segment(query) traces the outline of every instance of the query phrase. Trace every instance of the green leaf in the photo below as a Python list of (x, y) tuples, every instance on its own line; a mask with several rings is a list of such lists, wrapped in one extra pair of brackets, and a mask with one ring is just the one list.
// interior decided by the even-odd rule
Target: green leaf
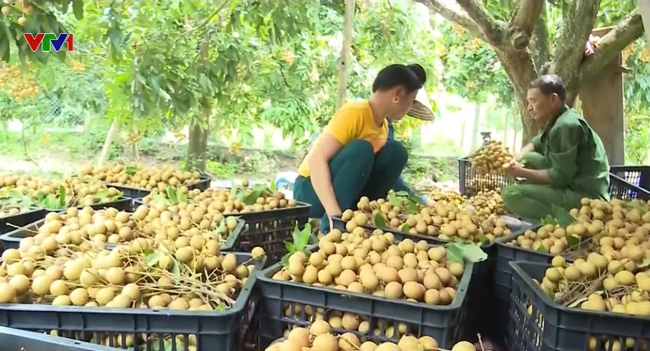
[(65, 208), (67, 204), (66, 199), (66, 190), (64, 186), (60, 184), (59, 189), (58, 195), (59, 197), (59, 208)]
[(544, 246), (543, 245), (539, 245), (535, 251), (539, 252), (548, 253), (548, 252)]
[(548, 216), (544, 218), (539, 222), (543, 225), (551, 224), (552, 225), (556, 225), (557, 223), (554, 218), (550, 215), (548, 215)]
[(294, 244), (289, 242), (285, 242), (285, 247), (289, 253), (294, 253), (296, 252), (296, 248)]
[(147, 265), (147, 266), (152, 267), (158, 264), (158, 263), (160, 259), (160, 254), (157, 252), (153, 252), (146, 255), (145, 254), (144, 260)]
[[(165, 243), (161, 243), (161, 247), (163, 252), (168, 254), (172, 254), (172, 252), (169, 248)], [(148, 250), (152, 250), (150, 249), (148, 248)]]
[(398, 206), (402, 203), (401, 202), (400, 200), (394, 192), (389, 192), (388, 195), (388, 200), (390, 205), (393, 206)]
[(73, 8), (73, 12), (77, 20), (79, 20), (83, 19), (84, 15), (84, 2), (80, 0), (74, 0), (76, 1), (72, 1)]
[(414, 214), (418, 213), (418, 209), (419, 207), (417, 202), (410, 202), (407, 207), (408, 212), (409, 212), (412, 214)]
[(645, 258), (641, 264), (642, 265), (637, 266), (637, 268), (645, 268), (650, 267), (650, 258)]
[(406, 232), (407, 234), (410, 230), (410, 226), (408, 224), (404, 223), (400, 228), (401, 233), (402, 232)]
[(298, 228), (298, 225), (296, 224), (292, 233), (293, 244), (296, 245), (300, 240), (301, 232)]
[(272, 193), (274, 193), (278, 190), (277, 189), (275, 182), (271, 181), (269, 185), (269, 187)]
[(406, 191), (397, 191), (399, 192), (395, 192), (395, 195), (404, 197), (409, 196), (409, 193)]
[[(294, 242), (296, 246), (296, 250), (301, 251), (303, 251), (306, 247), (309, 241), (311, 234), (311, 226), (308, 222), (303, 229), (303, 230), (299, 232), (300, 234), (297, 241)], [(296, 230), (297, 228), (297, 223), (296, 225)]]
[(490, 244), (490, 240), (489, 239), (485, 234), (481, 234), (479, 237), (479, 240), (481, 244), (486, 245)]
[(451, 243), (447, 245), (458, 246), (462, 253), (464, 258), (469, 261), (474, 263), (483, 261), (487, 259), (487, 254), (477, 245), (473, 243)]
[(108, 197), (108, 194), (109, 190), (107, 189), (100, 189), (96, 194), (95, 198), (101, 202)]
[[(42, 201), (46, 196), (43, 192), (39, 191), (37, 191), (35, 195), (35, 196), (37, 200), (38, 201)], [(21, 193), (21, 197), (23, 196)]]
[(219, 222), (219, 226), (218, 227), (214, 229), (214, 232), (218, 234), (223, 234), (225, 229), (226, 229), (226, 220), (225, 218), (220, 221), (222, 222)]
[(552, 290), (548, 290), (547, 289), (546, 294), (549, 298), (550, 299), (553, 301), (555, 300), (555, 294)]
[(373, 222), (376, 227), (379, 228), (386, 228), (386, 223), (385, 219), (381, 213), (377, 213), (374, 218)]
[(188, 199), (187, 194), (179, 191), (177, 194), (177, 203), (187, 203)]
[(288, 267), (289, 263), (289, 257), (290, 257), (292, 253), (287, 253), (282, 257), (281, 262), (284, 267)]
[(645, 203), (641, 203), (634, 201), (636, 202), (630, 202), (629, 201), (628, 206), (634, 209), (636, 209), (643, 213), (644, 212), (648, 212), (648, 205)]
[(50, 194), (43, 200), (44, 206), (42, 206), (48, 209), (59, 209), (59, 202), (57, 197), (53, 194)]
[(8, 18), (4, 16), (5, 21), (0, 21), (0, 26), (4, 32), (0, 37), (0, 61), (9, 62), (11, 58), (11, 47), (10, 43), (11, 33), (8, 27), (8, 25), (4, 22), (8, 22)]
[(233, 177), (231, 180), (231, 189), (230, 194), (234, 196), (236, 196), (238, 192), (238, 189), (236, 185), (235, 180)]
[(580, 237), (579, 237), (575, 235), (567, 235), (566, 238), (567, 242), (567, 246), (570, 248), (574, 248), (578, 246), (580, 243)]
[(157, 202), (162, 203), (167, 205), (171, 205), (171, 202), (161, 194), (156, 194), (154, 197), (155, 202)]
[(448, 259), (453, 262), (460, 263), (462, 264), (464, 262), (463, 257), (463, 252), (459, 247), (448, 244), (446, 251), (447, 259)]
[(172, 273), (176, 278), (180, 278), (180, 264), (173, 256), (172, 258), (173, 262), (172, 269)]
[(136, 166), (125, 166), (127, 175), (135, 175), (138, 169)]
[(577, 219), (572, 216), (569, 211), (552, 203), (551, 208), (551, 212), (553, 217), (560, 226), (564, 228), (568, 227), (569, 225), (578, 223)]
[(264, 190), (259, 188), (255, 188), (257, 189), (252, 190), (250, 194), (244, 198), (243, 202), (247, 205), (251, 205), (255, 204), (257, 199), (263, 194)]
[(176, 193), (175, 189), (171, 186), (168, 186), (166, 189), (167, 199), (169, 199), (174, 205), (174, 201), (178, 200), (177, 199)]

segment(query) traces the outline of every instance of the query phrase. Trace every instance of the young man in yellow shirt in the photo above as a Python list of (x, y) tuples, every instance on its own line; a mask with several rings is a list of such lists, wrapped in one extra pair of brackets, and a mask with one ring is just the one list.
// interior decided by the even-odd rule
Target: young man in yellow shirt
[(362, 196), (366, 196), (372, 200), (385, 197), (400, 176), (407, 163), (408, 157), (407, 151), (402, 144), (394, 140), (388, 141), (388, 124), (400, 120), (411, 108), (418, 92), (426, 81), (426, 75), (422, 66), (394, 64), (386, 67), (379, 72), (373, 84), (373, 95), (367, 100), (349, 102), (338, 110), (321, 135), (317, 139), (300, 166), (294, 188), (294, 199), (311, 204), (310, 218), (321, 218), (321, 231), (326, 234), (331, 227), (331, 217), (341, 214), (343, 210), (354, 207)]

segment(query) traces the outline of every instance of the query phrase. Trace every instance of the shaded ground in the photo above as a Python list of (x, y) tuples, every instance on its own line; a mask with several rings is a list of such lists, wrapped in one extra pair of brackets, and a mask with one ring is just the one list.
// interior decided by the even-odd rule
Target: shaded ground
[[(94, 162), (100, 150), (96, 143), (71, 143), (66, 140), (50, 140), (46, 143), (24, 143), (20, 140), (9, 140), (0, 140), (0, 171), (39, 173), (71, 173), (79, 166), (88, 162)], [(305, 153), (292, 151), (242, 148), (239, 152), (233, 153), (226, 146), (210, 145), (208, 149), (208, 158), (207, 171), (216, 179), (228, 180), (237, 177), (244, 177), (254, 180), (263, 180), (268, 181), (275, 178), (278, 173), (296, 171)], [(411, 155), (407, 169), (404, 173), (405, 180), (411, 183), (424, 180), (437, 182), (444, 181), (457, 181), (458, 168), (456, 158), (436, 158), (424, 156)], [(145, 140), (139, 144), (139, 162), (151, 165), (168, 163), (183, 167), (187, 144), (171, 144)], [(132, 162), (134, 158), (131, 149), (118, 144), (111, 147), (110, 161)]]

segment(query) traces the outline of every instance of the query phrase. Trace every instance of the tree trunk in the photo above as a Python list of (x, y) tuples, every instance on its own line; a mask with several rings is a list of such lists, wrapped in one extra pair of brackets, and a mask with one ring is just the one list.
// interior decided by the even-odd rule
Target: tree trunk
[(508, 145), (505, 143), (507, 142), (509, 133), (508, 134), (509, 129), (511, 122), (510, 124), (511, 117), (512, 117), (510, 113), (506, 113), (505, 116), (505, 120), (503, 126), (504, 126), (503, 130), (503, 134), (502, 138), (504, 145)]
[(481, 107), (480, 103), (475, 103), (475, 108), (473, 124), (472, 136), (471, 145), (471, 149), (470, 153), (474, 153), (477, 149), (477, 144), (479, 136), (480, 121)]
[(516, 114), (518, 111), (516, 106), (511, 106), (509, 110), (509, 113), (513, 116), (512, 121), (512, 126), (514, 131), (512, 143), (511, 148), (512, 153), (517, 153), (519, 149), (517, 146), (518, 129)]
[(209, 103), (205, 102), (200, 105), (200, 115), (192, 119), (189, 132), (188, 154), (187, 158), (186, 167), (187, 170), (194, 170), (205, 171), (206, 169), (207, 157), (207, 147), (209, 131), (209, 122), (211, 115), (211, 107)]
[[(539, 131), (539, 127), (527, 117), (527, 87), (537, 76), (536, 64), (541, 67), (544, 55), (543, 28), (537, 25), (544, 14), (544, 1), (519, 1), (516, 10), (509, 21), (497, 21), (482, 1), (468, 0), (455, 0), (464, 11), (458, 11), (447, 5), (441, 0), (417, 0), (439, 15), (462, 26), (469, 32), (487, 43), (493, 48), (513, 86), (517, 103), (521, 114), (523, 129), (522, 143), (526, 145)], [(628, 45), (643, 35), (644, 30), (641, 16), (636, 9), (613, 28), (611, 32), (601, 38), (595, 52), (591, 57), (585, 58), (585, 44), (593, 28), (600, 6), (600, 0), (573, 0), (567, 3), (565, 14), (563, 10), (563, 25), (559, 27), (554, 39), (556, 43), (552, 62), (543, 65), (549, 67), (548, 72), (560, 75), (567, 87), (567, 104), (571, 107), (582, 84), (587, 84)], [(535, 64), (528, 50), (531, 39), (535, 58)], [(646, 0), (640, 0), (641, 5)]]
[(539, 128), (533, 120), (527, 115), (527, 91), (530, 84), (537, 76), (533, 61), (527, 51), (521, 51), (508, 47), (500, 49), (495, 47), (495, 51), (503, 66), (506, 73), (510, 79), (513, 86), (517, 105), (519, 109), (520, 115), (522, 122), (523, 130), (522, 145), (527, 144), (538, 133)]
[(461, 131), (460, 146), (462, 151), (465, 152), (466, 152), (465, 146), (466, 134), (466, 122), (464, 119), (461, 124)]
[(106, 161), (108, 153), (110, 149), (110, 147), (118, 131), (118, 122), (116, 118), (112, 123), (107, 134), (107, 136), (98, 160), (98, 165), (100, 166)]
[(548, 29), (546, 24), (547, 18), (547, 4), (545, 3), (537, 23), (534, 28), (531, 39), (530, 50), (536, 70), (540, 75), (545, 70), (545, 66), (549, 59), (550, 53), (548, 38)]
[(344, 22), (344, 26), (342, 34), (343, 38), (342, 47), (339, 64), (339, 78), (337, 94), (337, 106), (336, 104), (337, 111), (345, 102), (349, 61), (351, 48), (353, 24), (355, 9), (355, 0), (345, 0), (346, 4)]

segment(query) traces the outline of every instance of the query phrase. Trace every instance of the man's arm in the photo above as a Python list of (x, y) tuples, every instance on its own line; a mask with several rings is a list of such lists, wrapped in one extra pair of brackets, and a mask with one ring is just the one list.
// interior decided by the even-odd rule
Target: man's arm
[(541, 183), (553, 185), (557, 187), (568, 187), (578, 171), (577, 164), (576, 165), (578, 150), (581, 140), (585, 137), (585, 132), (580, 124), (563, 126), (555, 130), (550, 134), (548, 159), (551, 167), (543, 170), (536, 170), (521, 168), (518, 171), (518, 176)]
[(533, 138), (530, 143), (529, 143), (522, 148), (519, 153), (515, 156), (516, 161), (520, 161), (525, 155), (531, 152), (540, 152), (541, 150), (541, 134), (539, 134)]
[(518, 171), (518, 176), (540, 183), (547, 184), (553, 184), (553, 181), (548, 172), (548, 170), (535, 170), (531, 169), (521, 168), (519, 172)]

